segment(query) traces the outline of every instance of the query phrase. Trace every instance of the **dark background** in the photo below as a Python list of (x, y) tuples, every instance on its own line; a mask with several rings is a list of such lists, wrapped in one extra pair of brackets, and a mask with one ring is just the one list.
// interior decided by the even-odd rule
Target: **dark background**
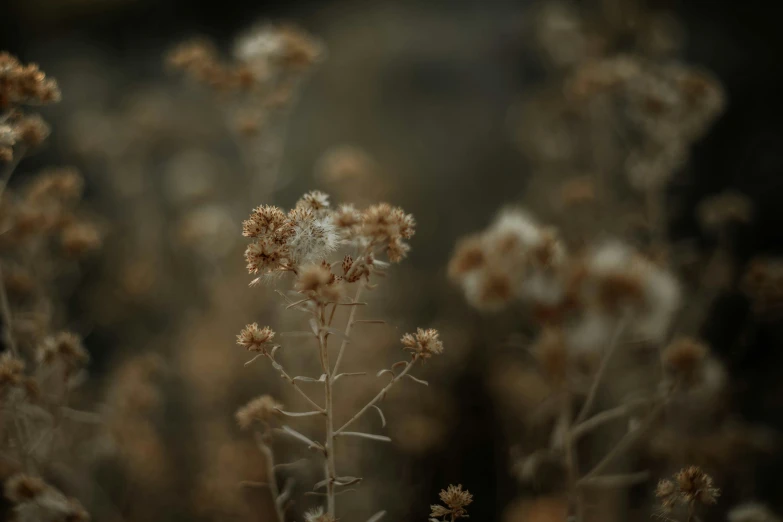
[[(684, 59), (715, 72), (727, 90), (727, 111), (693, 151), (689, 182), (670, 189), (684, 209), (693, 208), (704, 195), (732, 187), (751, 196), (756, 206), (755, 223), (739, 231), (734, 239), (737, 257), (743, 262), (756, 255), (780, 255), (783, 251), (783, 91), (780, 76), (783, 41), (783, 2), (721, 0), (653, 3), (674, 11), (683, 22), (688, 33)], [(163, 49), (193, 34), (206, 34), (225, 44), (257, 18), (289, 19), (308, 27), (308, 20), (333, 4), (352, 5), (340, 0), (271, 2), (243, 1), (198, 2), (191, 0), (75, 0), (58, 2), (41, 0), (4, 0), (0, 9), (0, 45), (25, 61), (36, 60), (34, 50), (62, 39), (80, 39), (100, 47), (118, 61), (135, 60), (140, 50)], [(703, 334), (729, 365), (742, 416), (783, 430), (783, 389), (779, 376), (783, 368), (782, 331), (777, 323), (747, 324), (748, 305), (740, 295), (723, 295), (717, 302)], [(477, 498), (491, 499), (511, 494), (495, 491), (493, 441), (469, 429), (470, 425), (492, 422), (491, 413), (481, 408), (483, 390), (466, 375), (460, 388), (467, 410), (463, 416), (467, 436), (440, 462), (422, 462), (420, 466), (438, 466), (445, 471), (428, 495), (433, 499), (441, 484), (471, 476)], [(780, 458), (769, 460), (767, 469), (758, 470), (761, 498), (780, 508), (783, 504), (778, 473), (783, 462)], [(435, 84), (444, 96), (461, 87), (450, 81), (439, 81), (437, 76), (448, 72), (435, 70), (405, 77), (408, 90), (430, 92)], [(481, 0), (409, 2), (433, 11), (482, 10)], [(699, 236), (699, 230), (691, 212), (683, 211), (671, 222), (673, 236)], [(473, 520), (497, 520), (494, 502), (477, 502)], [(519, 67), (519, 88), (525, 84), (523, 57), (509, 56), (503, 63), (510, 68)], [(488, 2), (484, 5), (526, 6), (526, 2)], [(506, 149), (483, 151), (485, 156), (510, 154)], [(487, 40), (497, 38), (488, 32)]]

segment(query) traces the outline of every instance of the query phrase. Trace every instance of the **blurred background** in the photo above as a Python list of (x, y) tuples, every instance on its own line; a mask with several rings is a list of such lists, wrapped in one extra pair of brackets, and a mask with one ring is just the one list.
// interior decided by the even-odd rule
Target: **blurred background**
[[(272, 203), (289, 209), (305, 190), (322, 189), (336, 201), (388, 201), (415, 215), (418, 225), (409, 259), (391, 271), (389, 284), (372, 297), (371, 307), (389, 321), (389, 330), (376, 337), (364, 363), (380, 368), (402, 333), (422, 324), (442, 329), (448, 354), (424, 368), (431, 387), (397, 391), (387, 414), (393, 445), (359, 449), (350, 455), (365, 469), (367, 495), (355, 506), (357, 520), (384, 506), (393, 520), (424, 518), (438, 491), (450, 483), (463, 483), (476, 497), (470, 513), (473, 520), (524, 520), (513, 510), (521, 491), (508, 466), (510, 448), (519, 443), (520, 431), (508, 426), (509, 407), (501, 397), (516, 393), (514, 374), (499, 376), (517, 320), (513, 315), (485, 316), (474, 313), (447, 280), (446, 268), (457, 238), (484, 228), (500, 207), (525, 200), (531, 177), (531, 161), (520, 145), (519, 104), (552, 73), (535, 48), (534, 2), (489, 0), (222, 2), (171, 0), (4, 0), (0, 9), (0, 48), (39, 65), (62, 86), (63, 103), (41, 110), (54, 129), (46, 148), (23, 162), (17, 182), (46, 165), (76, 165), (87, 179), (87, 204), (107, 229), (103, 250), (84, 264), (67, 301), (67, 319), (84, 337), (93, 358), (87, 402), (110, 405), (113, 397), (131, 410), (113, 420), (115, 461), (98, 459), (89, 491), (95, 520), (264, 520), (268, 504), (257, 491), (242, 491), (236, 484), (261, 473), (251, 443), (234, 426), (234, 409), (257, 393), (285, 393), (270, 368), (243, 367), (244, 355), (233, 339), (246, 323), (274, 324), (283, 320), (269, 289), (247, 288), (240, 223), (255, 204)], [(706, 196), (731, 188), (749, 196), (755, 206), (754, 219), (733, 237), (732, 252), (740, 266), (755, 256), (783, 254), (783, 104), (778, 77), (783, 4), (757, 2), (649, 1), (645, 8), (665, 15), (680, 60), (712, 71), (726, 90), (727, 106), (708, 133), (692, 146), (689, 166), (667, 189), (673, 205), (668, 225), (672, 238), (691, 238), (700, 249), (710, 248), (714, 240), (701, 232), (694, 209)], [(165, 66), (164, 54), (181, 41), (204, 35), (228, 56), (238, 35), (260, 21), (291, 21), (322, 40), (329, 55), (305, 79), (278, 134), (284, 138), (272, 150), (278, 172), (272, 186), (256, 187), (247, 181), (255, 159), (232, 130), (232, 123), (210, 92), (184, 80)], [(726, 291), (715, 302), (701, 331), (731, 373), (733, 411), (746, 421), (783, 430), (783, 349), (779, 321), (749, 322), (749, 302), (737, 292)], [(780, 451), (775, 451), (752, 465), (753, 496), (781, 510)], [(361, 149), (365, 178), (324, 174), (325, 153)], [(595, 0), (570, 6), (587, 13), (623, 12), (632, 3)], [(126, 395), (138, 396), (140, 387), (156, 399), (129, 407)]]

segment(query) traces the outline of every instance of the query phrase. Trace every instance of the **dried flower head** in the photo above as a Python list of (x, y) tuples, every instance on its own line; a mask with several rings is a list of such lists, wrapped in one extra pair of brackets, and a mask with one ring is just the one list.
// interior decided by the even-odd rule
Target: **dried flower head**
[(322, 507), (318, 507), (309, 510), (304, 513), (305, 522), (337, 522), (337, 519), (325, 513)]
[(744, 224), (749, 223), (752, 219), (754, 210), (752, 201), (745, 195), (734, 191), (725, 191), (707, 198), (700, 203), (697, 209), (697, 214), (699, 221), (704, 228), (708, 230), (715, 230), (732, 223), (739, 223)]
[(332, 219), (328, 216), (323, 216), (309, 208), (298, 207), (289, 212), (289, 217), (291, 228), (291, 232), (287, 242), (288, 255), (291, 261), (297, 264), (320, 261), (333, 251), (337, 249), (340, 238)]
[(243, 222), (243, 235), (246, 237), (258, 238), (264, 236), (271, 236), (279, 242), (283, 241), (286, 236), (285, 228), (288, 222), (286, 214), (280, 208), (269, 205), (263, 205), (254, 209), (249, 219)]
[(439, 495), (442, 503), (446, 506), (438, 505), (432, 505), (430, 517), (435, 520), (443, 517), (450, 516), (452, 520), (459, 518), (468, 518), (466, 507), (472, 503), (473, 499), (473, 495), (467, 490), (463, 490), (461, 484), (456, 486), (450, 484), (447, 489), (441, 491)]
[(689, 382), (693, 381), (709, 352), (709, 349), (706, 344), (690, 337), (680, 337), (671, 342), (664, 350), (662, 354), (664, 365), (677, 376)]
[(28, 186), (26, 192), (26, 201), (31, 204), (38, 205), (49, 202), (57, 201), (62, 202), (71, 202), (79, 199), (82, 195), (84, 184), (84, 180), (80, 173), (74, 168), (66, 167), (47, 170), (38, 174)]
[(38, 348), (36, 355), (36, 359), (39, 364), (51, 364), (58, 360), (63, 363), (67, 372), (72, 372), (80, 368), (89, 362), (89, 354), (83, 345), (80, 337), (73, 333), (64, 331), (46, 338)]
[(25, 365), (23, 361), (13, 355), (8, 351), (0, 353), (0, 391), (7, 386), (18, 386), (24, 381), (24, 371)]
[(253, 323), (246, 326), (237, 337), (237, 344), (244, 346), (248, 351), (261, 352), (266, 352), (266, 351), (275, 335), (275, 333), (268, 325), (260, 329), (257, 323)]
[(4, 489), (5, 497), (13, 503), (18, 504), (31, 501), (45, 492), (49, 486), (40, 477), (32, 476), (25, 474), (16, 474), (5, 480)]
[(686, 503), (697, 502), (706, 505), (717, 503), (717, 498), (720, 494), (720, 490), (714, 486), (712, 477), (696, 466), (691, 466), (681, 470), (674, 477), (681, 496)]
[(453, 255), (448, 266), (448, 272), (449, 276), (452, 280), (457, 282), (468, 273), (483, 267), (487, 260), (481, 235), (473, 235), (462, 239), (458, 242)]
[(297, 291), (313, 299), (325, 302), (338, 302), (342, 296), (342, 285), (340, 280), (333, 274), (329, 265), (325, 263), (311, 264), (302, 267), (297, 277), (296, 286)]
[(80, 222), (73, 222), (63, 228), (60, 234), (61, 245), (65, 254), (70, 257), (81, 257), (100, 248), (102, 241), (101, 235), (99, 229), (92, 223), (85, 221)]
[(296, 207), (309, 209), (316, 212), (328, 209), (330, 206), (328, 195), (320, 191), (315, 190), (304, 194), (300, 200), (296, 203)]
[(656, 489), (656, 496), (661, 504), (662, 510), (671, 511), (678, 503), (692, 505), (698, 504), (707, 505), (715, 504), (720, 493), (719, 489), (714, 486), (712, 478), (697, 466), (690, 466), (681, 470), (674, 475), (674, 480), (661, 480)]
[(426, 359), (434, 355), (440, 355), (443, 351), (443, 345), (439, 338), (439, 332), (435, 329), (430, 328), (428, 329), (417, 328), (416, 334), (407, 333), (400, 338), (405, 350), (410, 350), (415, 357)]
[(399, 207), (393, 207), (385, 202), (368, 207), (362, 214), (361, 229), (361, 234), (370, 245), (385, 246), (390, 262), (399, 262), (404, 258), (410, 248), (404, 240), (410, 239), (415, 234), (415, 220), (411, 214), (407, 214)]
[(19, 105), (23, 104), (36, 105), (45, 104), (60, 101), (60, 91), (55, 81), (46, 77), (36, 64), (22, 65), (17, 59), (6, 52), (1, 52), (0, 57), (0, 110), (9, 108), (13, 105)]
[(263, 395), (252, 400), (237, 410), (236, 417), (237, 422), (241, 429), (249, 429), (255, 422), (267, 423), (280, 415), (278, 410), (282, 409), (282, 405), (269, 395)]

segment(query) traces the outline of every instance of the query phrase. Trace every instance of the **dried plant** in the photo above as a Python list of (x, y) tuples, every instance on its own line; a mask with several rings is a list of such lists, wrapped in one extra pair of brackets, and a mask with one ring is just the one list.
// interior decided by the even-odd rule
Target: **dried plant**
[(456, 486), (451, 485), (446, 489), (440, 492), (440, 498), (442, 505), (435, 504), (431, 506), (430, 522), (435, 522), (443, 520), (447, 520), (454, 521), (460, 518), (468, 518), (466, 507), (472, 503), (473, 499), (473, 495), (466, 490), (462, 490), (462, 484)]
[[(343, 371), (344, 357), (350, 352), (351, 332), (357, 324), (384, 323), (379, 320), (361, 320), (357, 318), (359, 308), (366, 305), (361, 299), (363, 291), (376, 288), (374, 280), (385, 275), (390, 263), (400, 262), (409, 250), (408, 241), (415, 232), (414, 218), (401, 209), (384, 203), (373, 205), (361, 211), (348, 204), (332, 209), (327, 194), (315, 191), (305, 194), (289, 212), (268, 205), (257, 207), (243, 225), (244, 235), (253, 240), (245, 252), (248, 271), (258, 276), (251, 285), (287, 276), (294, 292), (280, 292), (288, 308), (309, 317), (309, 330), (277, 334), (268, 326), (261, 328), (255, 323), (246, 326), (237, 337), (237, 343), (256, 354), (248, 364), (262, 357), (268, 359), (284, 380), (290, 383), (309, 407), (308, 411), (287, 411), (271, 397), (263, 396), (253, 400), (237, 412), (237, 419), (241, 427), (262, 426), (257, 438), (268, 465), (267, 479), (276, 503), (278, 520), (284, 520), (284, 507), (291, 493), (277, 490), (271, 449), (271, 420), (281, 416), (294, 418), (321, 417), (324, 421), (324, 440), (319, 442), (284, 424), (279, 430), (322, 456), (325, 478), (314, 486), (315, 491), (325, 490), (326, 505), (324, 510), (308, 513), (306, 520), (333, 520), (337, 514), (336, 496), (362, 481), (361, 477), (339, 475), (338, 441), (346, 436), (378, 441), (391, 441), (388, 436), (349, 430), (367, 411), (376, 410), (384, 426), (386, 422), (379, 405), (393, 386), (406, 377), (415, 382), (426, 384), (409, 373), (416, 364), (442, 352), (444, 347), (435, 329), (420, 329), (401, 338), (403, 349), (409, 351), (411, 357), (377, 373), (378, 377), (388, 376), (389, 381), (372, 399), (344, 420), (339, 420), (335, 399), (335, 383), (366, 374)], [(278, 338), (312, 338), (318, 345), (317, 355), (322, 373), (319, 377), (291, 376), (277, 356), (285, 345), (276, 343)], [(335, 327), (336, 312), (342, 307), (351, 309), (343, 331)], [(307, 384), (323, 384), (323, 403), (316, 400), (304, 389)], [(339, 347), (333, 364), (328, 342), (336, 337)], [(334, 261), (329, 257), (342, 248), (349, 248), (353, 251)], [(385, 512), (379, 512), (371, 520), (378, 520)]]
[(85, 520), (89, 518), (79, 502), (66, 496), (43, 479), (66, 484), (75, 490), (79, 480), (86, 480), (75, 457), (83, 451), (79, 444), (85, 436), (83, 429), (101, 421), (97, 415), (72, 408), (68, 400), (84, 379), (84, 368), (90, 359), (80, 336), (69, 331), (58, 331), (52, 326), (60, 309), (55, 283), (72, 260), (99, 247), (101, 234), (92, 222), (80, 216), (77, 210), (83, 183), (78, 173), (71, 169), (50, 170), (32, 178), (17, 194), (6, 190), (12, 175), (21, 160), (47, 137), (48, 127), (39, 115), (25, 113), (27, 108), (59, 101), (60, 96), (57, 84), (34, 65), (24, 65), (6, 52), (0, 55), (0, 149), (0, 199), (3, 227), (0, 239), (2, 254), (0, 261), (0, 310), (2, 314), (4, 351), (0, 356), (2, 419), (0, 434), (6, 498), (12, 502), (15, 520)]

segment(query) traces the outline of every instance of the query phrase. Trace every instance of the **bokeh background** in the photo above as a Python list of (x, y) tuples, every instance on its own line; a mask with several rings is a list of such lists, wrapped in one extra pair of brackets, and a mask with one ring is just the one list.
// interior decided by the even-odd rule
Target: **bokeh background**
[[(470, 515), (475, 520), (500, 520), (519, 492), (508, 469), (509, 433), (501, 419), (508, 410), (495, 398), (494, 353), (506, 340), (514, 317), (478, 317), (447, 282), (446, 266), (457, 238), (486, 226), (499, 207), (524, 199), (530, 171), (515, 139), (514, 106), (545, 74), (529, 46), (529, 1), (380, 1), (200, 2), (164, 0), (5, 0), (0, 11), (0, 47), (37, 64), (60, 81), (64, 102), (43, 112), (55, 129), (46, 149), (24, 162), (20, 178), (46, 164), (76, 165), (87, 177), (88, 203), (107, 228), (104, 252), (85, 265), (67, 308), (93, 355), (91, 398), (102, 401), (138, 354), (157, 354), (165, 367), (156, 378), (160, 401), (146, 416), (149, 432), (127, 434), (132, 440), (150, 439), (132, 452), (121, 481), (113, 465), (97, 465), (95, 473), (105, 488), (95, 519), (224, 520), (243, 517), (228, 496), (237, 494), (232, 478), (254, 473), (232, 419), (234, 408), (252, 395), (279, 386), (271, 373), (249, 375), (233, 339), (244, 323), (278, 317), (272, 302), (247, 286), (239, 224), (252, 206), (262, 203), (247, 187), (246, 165), (221, 113), (207, 93), (165, 70), (163, 54), (181, 40), (204, 34), (228, 52), (236, 35), (258, 21), (292, 21), (324, 40), (329, 58), (309, 76), (290, 115), (272, 202), (289, 208), (306, 189), (329, 191), (335, 199), (388, 200), (414, 214), (419, 225), (409, 260), (392, 273), (392, 285), (375, 298), (378, 313), (389, 319), (388, 343), (418, 323), (443, 327), (455, 353), (442, 369), (427, 368), (440, 390), (413, 390), (400, 395), (389, 420), (401, 442), (372, 455), (356, 453), (368, 470), (372, 504), (389, 505), (394, 521), (424, 517), (439, 489), (452, 482), (465, 484), (477, 497)], [(671, 185), (671, 236), (693, 238), (707, 248), (711, 240), (701, 234), (693, 209), (705, 196), (731, 187), (748, 195), (755, 204), (755, 220), (737, 234), (733, 250), (740, 264), (757, 255), (783, 254), (783, 99), (779, 79), (783, 5), (758, 1), (735, 2), (673, 1), (648, 3), (653, 9), (671, 12), (683, 27), (682, 58), (711, 70), (725, 86), (727, 109), (704, 139), (695, 144), (688, 170)], [(782, 331), (777, 322), (748, 325), (748, 302), (730, 291), (718, 298), (702, 333), (729, 367), (737, 414), (752, 422), (783, 430)], [(370, 153), (377, 167), (374, 179), (344, 186), (318, 176), (317, 165), (324, 152), (347, 143)], [(756, 495), (781, 509), (781, 454), (775, 453), (753, 469)], [(263, 521), (264, 503), (243, 493), (239, 503), (260, 505), (251, 514)], [(602, 9), (598, 1), (578, 3), (583, 9)]]

